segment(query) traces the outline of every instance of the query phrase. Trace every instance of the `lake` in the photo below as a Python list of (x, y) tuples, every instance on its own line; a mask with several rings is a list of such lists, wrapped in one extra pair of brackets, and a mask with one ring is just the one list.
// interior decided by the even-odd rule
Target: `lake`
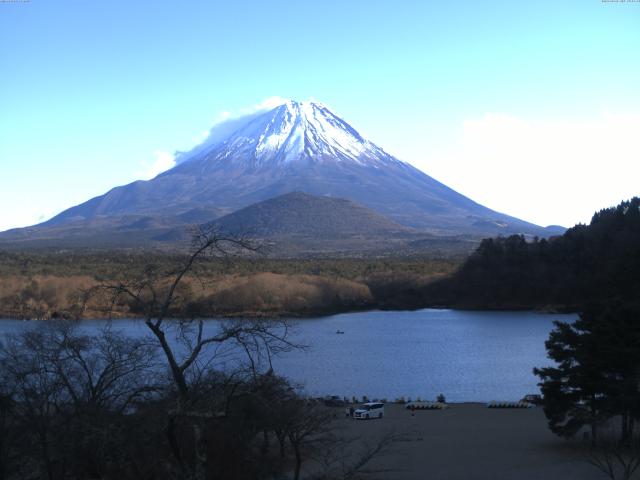
[[(309, 346), (306, 350), (289, 352), (274, 360), (275, 371), (303, 385), (304, 391), (312, 396), (336, 395), (394, 399), (401, 396), (414, 398), (433, 399), (442, 392), (449, 401), (517, 400), (525, 394), (538, 392), (537, 379), (532, 372), (533, 367), (550, 365), (544, 346), (554, 320), (570, 322), (578, 317), (574, 314), (545, 314), (529, 312), (483, 312), (433, 309), (414, 311), (375, 311), (341, 314), (326, 317), (296, 320), (295, 341)], [(146, 326), (139, 320), (117, 320), (112, 324), (132, 336), (147, 335)], [(0, 323), (0, 334), (16, 332), (40, 323), (3, 319)], [(82, 321), (83, 329), (96, 330), (106, 322), (98, 320)], [(207, 328), (215, 328), (218, 320), (210, 320)]]

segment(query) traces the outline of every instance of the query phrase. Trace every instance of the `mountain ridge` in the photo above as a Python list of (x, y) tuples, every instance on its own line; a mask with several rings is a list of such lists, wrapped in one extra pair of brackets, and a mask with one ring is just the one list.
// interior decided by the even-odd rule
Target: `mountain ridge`
[(210, 221), (262, 201), (297, 191), (320, 197), (344, 198), (371, 209), (401, 225), (435, 235), (468, 235), (479, 237), (511, 234), (515, 233), (543, 237), (561, 233), (562, 229), (547, 229), (487, 208), (453, 190), (407, 163), (399, 160), (365, 138), (353, 127), (320, 103), (288, 101), (270, 110), (252, 114), (242, 121), (237, 119), (226, 130), (212, 129), (209, 139), (190, 151), (179, 154), (179, 164), (149, 181), (138, 181), (111, 189), (106, 193), (64, 211), (44, 223), (31, 227), (27, 231), (55, 228), (63, 237), (65, 228), (76, 227), (84, 222), (89, 229), (94, 222), (110, 223), (122, 227), (127, 217), (162, 217), (161, 223), (175, 223), (179, 227), (181, 218), (190, 216), (189, 212), (205, 211), (210, 218), (197, 217), (200, 223)]

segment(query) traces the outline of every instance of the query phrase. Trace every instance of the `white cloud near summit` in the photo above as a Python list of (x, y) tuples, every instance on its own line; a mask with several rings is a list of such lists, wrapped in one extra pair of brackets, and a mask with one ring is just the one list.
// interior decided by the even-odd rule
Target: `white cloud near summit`
[(287, 102), (289, 100), (282, 97), (276, 96), (272, 96), (267, 98), (261, 102), (248, 109), (244, 109), (249, 112), (253, 112), (265, 110), (269, 110), (277, 107)]
[(168, 152), (158, 150), (154, 152), (155, 159), (152, 163), (145, 162), (141, 162), (142, 169), (138, 175), (141, 179), (146, 180), (152, 179), (161, 173), (174, 167), (176, 163), (174, 155)]

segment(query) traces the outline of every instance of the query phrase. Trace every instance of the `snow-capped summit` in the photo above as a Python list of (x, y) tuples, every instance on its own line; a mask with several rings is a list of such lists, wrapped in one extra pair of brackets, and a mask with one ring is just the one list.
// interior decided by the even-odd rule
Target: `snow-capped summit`
[(232, 120), (230, 125), (226, 123), (212, 129), (207, 140), (191, 151), (181, 155), (181, 162), (204, 160), (209, 168), (218, 163), (231, 163), (237, 166), (258, 167), (302, 161), (312, 162), (343, 161), (361, 163), (383, 163), (387, 161), (397, 162), (397, 160), (384, 152), (381, 148), (365, 139), (352, 127), (320, 103), (308, 101), (299, 102), (287, 99), (283, 104), (268, 111)]

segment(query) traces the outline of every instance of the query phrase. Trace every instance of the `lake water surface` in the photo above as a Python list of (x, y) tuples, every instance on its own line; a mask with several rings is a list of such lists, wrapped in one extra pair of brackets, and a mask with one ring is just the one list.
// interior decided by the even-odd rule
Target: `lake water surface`
[[(484, 312), (426, 309), (415, 311), (375, 311), (352, 313), (296, 321), (295, 340), (309, 346), (306, 350), (289, 352), (274, 360), (275, 371), (303, 385), (307, 393), (316, 396), (331, 394), (350, 397), (366, 395), (370, 397), (394, 399), (401, 396), (433, 399), (442, 392), (449, 401), (517, 400), (525, 394), (538, 392), (537, 379), (532, 372), (533, 367), (550, 365), (544, 346), (554, 320), (574, 321), (577, 315), (544, 314), (528, 312)], [(112, 324), (132, 336), (147, 335), (146, 326), (139, 320), (117, 320)], [(11, 320), (1, 320), (0, 334), (20, 331), (40, 323)], [(88, 320), (82, 322), (83, 329), (95, 330), (104, 325), (106, 321)], [(215, 328), (217, 320), (211, 320), (208, 328)]]

